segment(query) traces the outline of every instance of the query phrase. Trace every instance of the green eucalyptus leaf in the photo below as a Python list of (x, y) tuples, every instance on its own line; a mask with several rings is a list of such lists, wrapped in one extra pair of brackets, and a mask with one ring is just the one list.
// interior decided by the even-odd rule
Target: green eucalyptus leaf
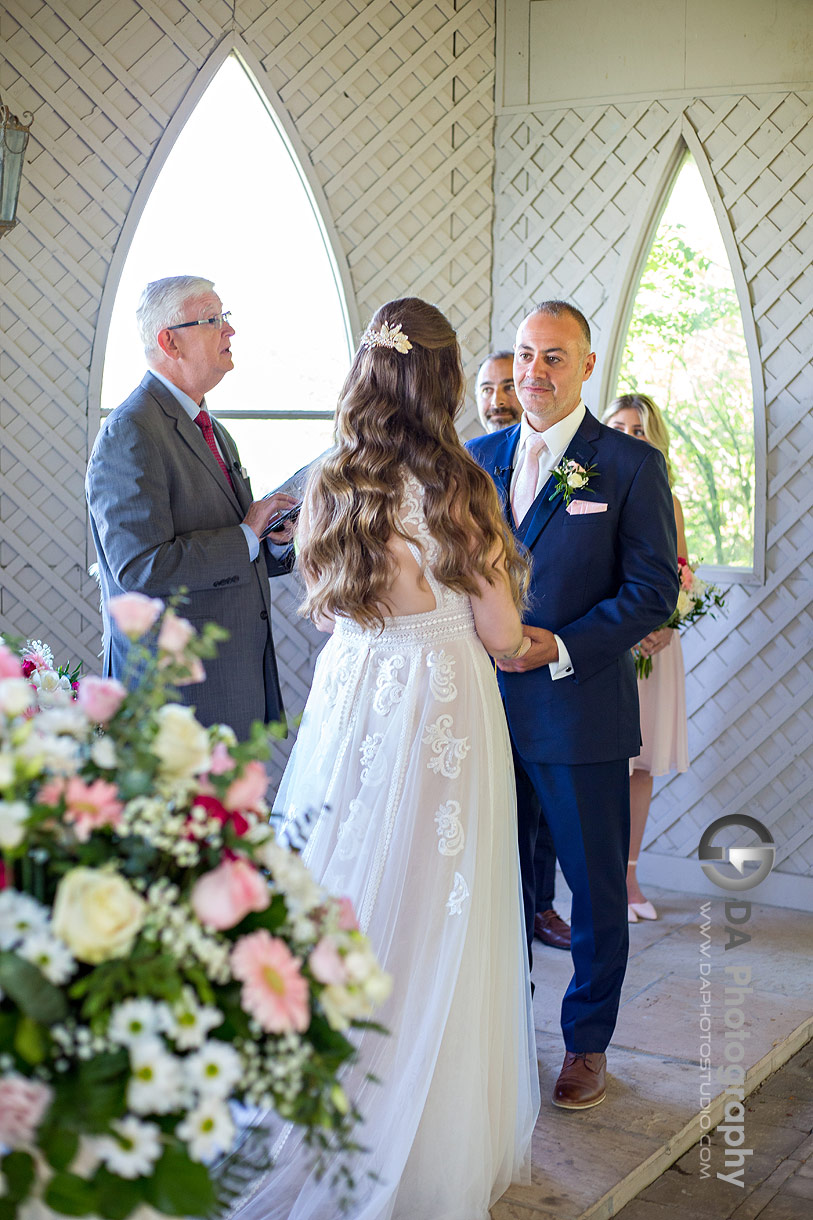
[(19, 1202), (26, 1198), (34, 1182), (35, 1176), (35, 1166), (33, 1157), (29, 1153), (17, 1150), (9, 1153), (0, 1160), (0, 1169), (5, 1179), (6, 1188), (5, 1192), (10, 1201)]
[(25, 1015), (47, 1027), (64, 1019), (68, 1012), (67, 1002), (62, 992), (45, 978), (38, 968), (13, 952), (1, 952), (0, 957), (0, 990), (19, 1007)]
[(54, 1175), (44, 1191), (44, 1201), (53, 1211), (72, 1216), (84, 1216), (95, 1212), (96, 1204), (95, 1192), (91, 1183), (75, 1174), (62, 1172)]
[(186, 1153), (176, 1148), (168, 1148), (156, 1164), (152, 1177), (145, 1185), (148, 1201), (158, 1210), (172, 1216), (192, 1216), (203, 1217), (211, 1214), (215, 1208), (216, 1196), (208, 1172), (202, 1164), (191, 1160)]

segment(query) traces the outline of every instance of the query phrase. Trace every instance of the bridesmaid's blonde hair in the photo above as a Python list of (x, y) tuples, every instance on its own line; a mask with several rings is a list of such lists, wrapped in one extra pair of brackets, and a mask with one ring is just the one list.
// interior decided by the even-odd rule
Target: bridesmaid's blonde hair
[[(423, 508), (428, 528), (440, 550), (430, 569), (437, 580), (452, 590), (476, 595), (478, 576), (493, 585), (503, 556), (514, 601), (522, 606), (530, 574), (505, 521), (493, 481), (461, 445), (453, 422), (464, 398), (465, 382), (457, 339), (451, 324), (437, 308), (417, 298), (402, 298), (388, 303), (375, 312), (365, 335), (400, 325), (412, 348), (405, 352), (389, 346), (360, 344), (338, 401), (334, 446), (311, 475), (306, 492), (310, 530), (297, 558), (309, 590), (300, 612), (316, 620), (327, 614), (346, 616), (367, 627), (384, 626), (381, 607), (393, 577), (393, 559), (386, 544), (393, 534), (406, 538), (399, 520), (406, 472), (412, 472), (424, 489)], [(488, 558), (499, 547), (496, 561)]]
[(670, 441), (668, 428), (661, 411), (652, 398), (644, 394), (632, 393), (619, 396), (612, 401), (603, 413), (601, 422), (607, 425), (620, 410), (632, 408), (638, 412), (647, 441), (660, 451), (665, 459), (670, 488), (674, 485), (674, 470), (669, 457), (669, 449)]

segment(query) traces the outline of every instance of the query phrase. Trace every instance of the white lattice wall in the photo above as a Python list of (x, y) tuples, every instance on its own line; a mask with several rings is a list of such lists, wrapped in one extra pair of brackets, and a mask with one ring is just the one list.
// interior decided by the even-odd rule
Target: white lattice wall
[[(813, 387), (810, 354), (813, 349), (813, 93), (761, 92), (756, 95), (622, 101), (563, 108), (511, 107), (497, 118), (493, 338), (508, 336), (533, 300), (560, 296), (575, 300), (595, 325), (598, 356), (608, 367), (622, 329), (624, 297), (621, 290), (640, 251), (642, 222), (682, 134), (705, 163), (740, 261), (756, 369), (758, 447), (765, 463), (765, 580), (731, 586), (728, 616), (716, 622), (705, 618), (685, 636), (691, 770), (658, 786), (645, 841), (644, 878), (693, 889), (705, 888), (695, 854), (701, 832), (716, 816), (748, 812), (769, 827), (777, 843), (777, 869), (758, 891), (763, 900), (813, 909), (813, 798), (813, 700), (811, 696), (811, 606)], [(599, 412), (613, 389), (597, 375), (586, 387), (588, 405)]]
[[(0, 8), (0, 93), (13, 110), (35, 112), (19, 208), (19, 226), (0, 244), (0, 521), (0, 631), (48, 638), (57, 653), (95, 667), (101, 639), (96, 590), (85, 572), (94, 555), (88, 548), (82, 477), (98, 422), (98, 396), (90, 379), (91, 357), (108, 275), (117, 275), (124, 251), (116, 246), (163, 133), (186, 104), (210, 58), (237, 42), (303, 153), (304, 168), (324, 203), (351, 293), (350, 314), (363, 320), (387, 298), (411, 292), (436, 302), (459, 328), (467, 367), (472, 369), (488, 341), (493, 200), (494, 5), (490, 0), (238, 0), (13, 0)], [(292, 614), (297, 595), (291, 581), (277, 580), (275, 631), (287, 704), (293, 715), (302, 710), (319, 637)]]

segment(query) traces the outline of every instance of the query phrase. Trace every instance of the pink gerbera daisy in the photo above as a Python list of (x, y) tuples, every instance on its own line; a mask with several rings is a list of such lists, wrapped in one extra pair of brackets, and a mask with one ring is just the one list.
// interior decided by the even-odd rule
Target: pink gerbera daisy
[(243, 1006), (259, 1023), (266, 1032), (283, 1033), (291, 1031), (304, 1032), (309, 1024), (308, 984), (300, 972), (300, 960), (292, 955), (284, 942), (263, 928), (239, 939), (230, 954), (233, 976), (243, 983), (241, 998)]
[(65, 820), (73, 825), (77, 838), (81, 841), (85, 841), (89, 838), (91, 831), (105, 826), (118, 827), (121, 823), (122, 804), (118, 799), (118, 792), (116, 786), (99, 778), (88, 784), (78, 777), (74, 776), (68, 780), (65, 795), (66, 808), (64, 816)]

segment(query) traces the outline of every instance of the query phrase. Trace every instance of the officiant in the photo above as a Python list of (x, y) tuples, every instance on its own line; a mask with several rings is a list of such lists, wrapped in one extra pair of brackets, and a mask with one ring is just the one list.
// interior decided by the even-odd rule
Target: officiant
[[(231, 340), (235, 332), (210, 279), (178, 275), (149, 283), (135, 313), (149, 369), (137, 389), (107, 417), (93, 447), (86, 478), (86, 492), (101, 581), (105, 676), (125, 677), (128, 642), (111, 619), (108, 602), (115, 596), (135, 591), (164, 600), (183, 587), (189, 601), (178, 610), (198, 629), (211, 620), (228, 629), (229, 639), (219, 645), (217, 658), (207, 660), (205, 681), (182, 687), (178, 699), (193, 706), (202, 724), (229, 723), (241, 741), (249, 737), (252, 721), (281, 721), (283, 710), (271, 626), (269, 577), (289, 572), (294, 558), (291, 546), (275, 555), (261, 539), (274, 518), (295, 504), (291, 497), (280, 493), (256, 501), (233, 439), (207, 409), (205, 397), (233, 367)], [(289, 521), (272, 538), (288, 545), (294, 529)]]

